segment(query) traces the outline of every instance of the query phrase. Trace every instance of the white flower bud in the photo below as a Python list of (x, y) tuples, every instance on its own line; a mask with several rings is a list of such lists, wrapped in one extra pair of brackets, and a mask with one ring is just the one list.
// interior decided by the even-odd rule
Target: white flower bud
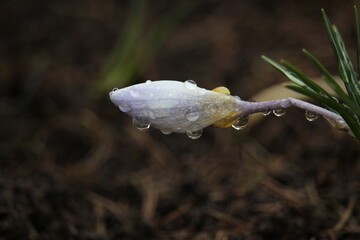
[(113, 90), (109, 95), (112, 102), (122, 111), (131, 116), (140, 129), (147, 129), (150, 125), (160, 130), (164, 133), (176, 132), (177, 133), (186, 133), (199, 131), (206, 127), (234, 114), (239, 111), (239, 106), (240, 98), (226, 94), (197, 87), (195, 82), (189, 80), (185, 82), (167, 80), (155, 81), (149, 81), (120, 89)]

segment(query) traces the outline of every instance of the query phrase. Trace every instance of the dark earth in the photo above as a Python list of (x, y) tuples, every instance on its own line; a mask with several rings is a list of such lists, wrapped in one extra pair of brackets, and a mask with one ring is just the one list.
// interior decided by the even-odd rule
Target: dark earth
[[(352, 56), (356, 53), (353, 1), (215, 0), (177, 1), (159, 0), (139, 1), (108, 0), (78, 1), (41, 0), (37, 1), (3, 0), (0, 6), (0, 239), (127, 239), (260, 240), (264, 239), (349, 240), (360, 239), (360, 156), (359, 143), (346, 133), (333, 129), (323, 118), (309, 123), (300, 109), (290, 109), (282, 119), (270, 115), (251, 125), (244, 131), (211, 127), (204, 129), (204, 135), (198, 140), (191, 140), (184, 134), (163, 135), (156, 128), (142, 133), (132, 126), (131, 118), (122, 113), (109, 101), (108, 93), (113, 88), (158, 79), (195, 80), (199, 86), (209, 89), (223, 85), (243, 99), (249, 100), (257, 93), (275, 84), (288, 81), (259, 57), (263, 54), (277, 60), (283, 58), (288, 60), (311, 76), (321, 77), (301, 51), (304, 47), (316, 56), (336, 75), (336, 64), (326, 34), (320, 11), (322, 7), (340, 30)], [(140, 54), (127, 54), (122, 67), (134, 60), (147, 59), (134, 67), (130, 75), (119, 73), (114, 82), (105, 84), (104, 75), (100, 74), (118, 42), (130, 37), (128, 17), (133, 5), (147, 3), (140, 40), (135, 41), (135, 50), (146, 49)], [(154, 28), (163, 15), (174, 9), (174, 4), (184, 16), (173, 27), (162, 44), (147, 44), (146, 37), (155, 32)], [(126, 72), (130, 67), (121, 68)]]

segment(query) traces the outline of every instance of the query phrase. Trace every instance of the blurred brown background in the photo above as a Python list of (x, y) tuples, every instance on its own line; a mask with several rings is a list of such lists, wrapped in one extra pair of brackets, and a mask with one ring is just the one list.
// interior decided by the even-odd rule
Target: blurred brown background
[(151, 79), (194, 79), (199, 86), (210, 89), (222, 85), (227, 86), (233, 94), (247, 100), (263, 89), (287, 80), (259, 57), (263, 54), (275, 59), (285, 58), (315, 78), (320, 76), (301, 52), (302, 47), (308, 49), (336, 75), (336, 64), (327, 39), (320, 12), (323, 7), (340, 30), (351, 54), (355, 54), (355, 39), (353, 1), (210, 0), (184, 1), (147, 0), (37, 1), (3, 0), (0, 6), (0, 239), (261, 239), (360, 239), (360, 206), (357, 200), (360, 188), (359, 144), (345, 133), (334, 130), (322, 119), (309, 123), (301, 110), (291, 108), (283, 118), (268, 116), (245, 130), (207, 128), (199, 140), (189, 140), (185, 134), (162, 135), (156, 128), (143, 133), (132, 127), (131, 118), (122, 113), (109, 101), (108, 92), (115, 87), (121, 87)]

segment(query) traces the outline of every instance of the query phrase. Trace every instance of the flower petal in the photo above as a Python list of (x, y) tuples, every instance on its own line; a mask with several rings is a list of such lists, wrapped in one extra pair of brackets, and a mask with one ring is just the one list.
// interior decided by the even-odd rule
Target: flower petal
[(143, 120), (150, 123), (154, 127), (166, 132), (171, 132), (184, 133), (190, 131), (196, 131), (204, 128), (226, 117), (234, 112), (239, 110), (239, 99), (230, 95), (207, 90), (203, 88), (199, 88), (194, 83), (166, 80), (156, 81), (143, 83), (112, 91), (109, 95), (112, 102), (124, 112), (137, 120)]

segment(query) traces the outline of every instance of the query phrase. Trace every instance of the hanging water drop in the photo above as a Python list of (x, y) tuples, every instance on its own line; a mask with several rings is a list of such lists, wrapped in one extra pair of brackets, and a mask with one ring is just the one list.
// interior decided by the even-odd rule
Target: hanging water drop
[(274, 115), (278, 117), (284, 116), (286, 112), (286, 109), (282, 108), (278, 109), (273, 110)]
[(149, 85), (153, 82), (151, 80), (147, 80), (145, 83), (147, 84), (145, 85)]
[(185, 87), (191, 90), (195, 89), (197, 86), (196, 82), (192, 80), (186, 80), (184, 83)]
[(203, 130), (201, 129), (197, 130), (193, 131), (189, 130), (187, 132), (188, 137), (195, 140), (196, 139), (200, 138), (202, 136)]
[(198, 109), (190, 108), (185, 114), (186, 119), (190, 121), (194, 121), (198, 120), (198, 119), (200, 115), (200, 113)]
[(167, 135), (171, 134), (172, 132), (168, 130), (161, 129), (160, 131), (164, 134)]
[(149, 129), (151, 124), (150, 123), (148, 120), (139, 118), (133, 118), (133, 123), (136, 127), (139, 130), (144, 131)]
[(305, 116), (308, 121), (314, 121), (318, 118), (318, 114), (314, 112), (307, 110), (305, 112)]
[(233, 128), (237, 130), (240, 130), (245, 129), (248, 124), (249, 117), (247, 116), (243, 116), (245, 117), (242, 117), (236, 120), (232, 125)]
[(268, 116), (271, 112), (271, 110), (267, 110), (262, 112), (264, 116)]

